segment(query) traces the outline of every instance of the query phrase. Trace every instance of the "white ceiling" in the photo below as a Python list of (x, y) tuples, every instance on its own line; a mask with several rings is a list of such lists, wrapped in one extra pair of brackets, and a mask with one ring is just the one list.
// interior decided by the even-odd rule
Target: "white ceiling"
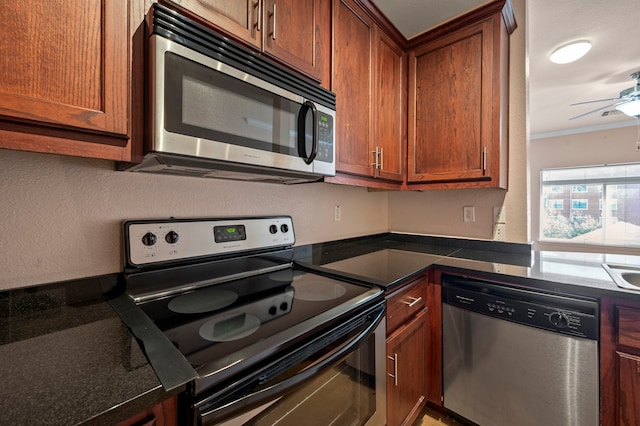
[[(636, 0), (527, 0), (527, 37), (529, 69), (529, 114), (531, 138), (558, 134), (597, 130), (605, 128), (639, 124), (636, 119), (617, 112), (604, 118), (601, 114), (604, 110), (574, 120), (570, 118), (607, 105), (613, 102), (599, 102), (585, 105), (569, 106), (573, 103), (617, 97), (621, 91), (635, 85), (628, 75), (640, 69), (640, 9)], [(381, 10), (407, 38), (411, 38), (439, 24), (487, 2), (483, 0), (373, 0)], [(574, 40), (589, 40), (594, 46), (585, 57), (571, 64), (559, 65), (552, 63), (547, 59), (554, 49)]]

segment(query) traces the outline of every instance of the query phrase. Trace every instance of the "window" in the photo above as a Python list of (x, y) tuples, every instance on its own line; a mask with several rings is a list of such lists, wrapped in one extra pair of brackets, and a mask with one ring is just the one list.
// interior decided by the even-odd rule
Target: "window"
[(540, 240), (544, 241), (640, 247), (640, 164), (622, 164), (574, 168), (548, 169), (541, 171), (541, 193)]
[(586, 199), (573, 199), (571, 200), (572, 204), (572, 209), (575, 210), (588, 210), (588, 200)]
[(562, 200), (551, 200), (551, 206), (550, 208), (554, 210), (562, 210), (564, 207), (564, 201)]

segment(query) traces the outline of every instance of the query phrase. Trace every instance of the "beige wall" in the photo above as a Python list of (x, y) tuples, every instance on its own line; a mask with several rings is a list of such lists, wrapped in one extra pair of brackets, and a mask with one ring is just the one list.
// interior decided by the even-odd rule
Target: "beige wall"
[[(289, 214), (293, 217), (298, 245), (394, 230), (406, 232), (477, 238), (492, 238), (492, 206), (505, 204), (507, 211), (507, 241), (528, 242), (527, 236), (525, 81), (525, 0), (513, 0), (518, 26), (511, 40), (510, 137), (510, 160), (509, 190), (459, 190), (412, 193), (370, 192), (363, 188), (318, 183), (295, 186), (287, 186), (114, 172), (112, 162), (14, 151), (0, 150), (0, 232), (2, 236), (0, 247), (0, 290), (121, 271), (121, 220), (138, 218), (195, 217)], [(462, 223), (462, 206), (476, 205), (476, 223)], [(334, 207), (337, 203), (342, 207), (342, 221), (334, 222)]]
[[(288, 214), (293, 217), (298, 245), (388, 231), (387, 193), (371, 193), (362, 188), (317, 183), (291, 186), (115, 172), (112, 162), (34, 153), (0, 150), (0, 209), (2, 242), (0, 246), (0, 290), (62, 280), (122, 271), (121, 224), (122, 219), (180, 217), (213, 217)], [(341, 204), (342, 221), (334, 222), (334, 207)]]
[[(526, 35), (525, 0), (512, 0), (518, 26), (510, 38), (510, 94), (509, 127), (509, 178), (508, 191), (489, 189), (437, 190), (420, 193), (392, 193), (389, 197), (389, 205), (390, 229), (394, 231), (444, 235), (488, 239), (493, 239), (493, 206), (504, 206), (506, 210), (506, 240), (514, 242), (530, 242), (528, 230), (527, 164), (526, 71), (525, 67)], [(476, 222), (463, 222), (463, 206), (475, 206)]]
[[(538, 240), (539, 232), (540, 188), (540, 170), (547, 168), (581, 166), (636, 162), (640, 162), (640, 151), (637, 147), (639, 129), (631, 117), (629, 121), (630, 126), (625, 127), (537, 139), (531, 141), (530, 157), (531, 183), (531, 225), (533, 240)], [(602, 251), (602, 248), (581, 245), (580, 251)], [(621, 252), (630, 253), (632, 249), (626, 248)], [(566, 249), (571, 248), (564, 245), (559, 247)], [(546, 248), (552, 248), (551, 244)]]

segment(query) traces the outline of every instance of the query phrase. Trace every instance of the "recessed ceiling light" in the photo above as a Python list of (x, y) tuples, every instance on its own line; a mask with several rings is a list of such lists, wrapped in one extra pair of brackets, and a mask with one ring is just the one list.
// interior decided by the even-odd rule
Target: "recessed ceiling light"
[(556, 49), (551, 55), (550, 58), (551, 61), (558, 64), (565, 64), (576, 61), (583, 56), (590, 50), (592, 46), (590, 42), (586, 41), (577, 41), (579, 42), (574, 42)]

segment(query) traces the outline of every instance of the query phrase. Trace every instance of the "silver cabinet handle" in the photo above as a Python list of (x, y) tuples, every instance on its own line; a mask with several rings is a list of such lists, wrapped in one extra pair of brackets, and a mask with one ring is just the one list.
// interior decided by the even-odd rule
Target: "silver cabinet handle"
[(484, 175), (487, 169), (487, 150), (486, 145), (484, 148), (483, 146), (482, 159), (482, 169), (483, 175)]
[(389, 356), (388, 355), (388, 359), (393, 361), (394, 363), (394, 369), (393, 374), (389, 373), (387, 374), (394, 379), (394, 386), (398, 386), (398, 373), (397, 375), (398, 367), (398, 356), (395, 352), (393, 357)]
[(379, 164), (378, 160), (379, 156), (379, 150), (377, 146), (376, 145), (375, 151), (371, 151), (374, 155), (374, 163), (370, 164), (375, 167), (374, 168), (374, 169), (378, 169), (379, 168)]
[(404, 300), (401, 302), (409, 306), (407, 307), (412, 307), (416, 305), (418, 303), (422, 301), (422, 297), (414, 298), (416, 297), (408, 297), (413, 300), (409, 302)]
[(382, 171), (384, 169), (383, 162), (383, 148), (380, 148), (380, 163), (379, 167)]
[(272, 30), (271, 35), (273, 40), (277, 39), (276, 38), (276, 5), (274, 2), (273, 6), (272, 11), (270, 14), (272, 17)]
[(256, 15), (256, 22), (254, 26), (255, 26), (257, 31), (260, 32), (261, 30), (261, 9), (262, 11), (261, 5), (261, 1), (259, 0), (254, 3), (254, 8)]

